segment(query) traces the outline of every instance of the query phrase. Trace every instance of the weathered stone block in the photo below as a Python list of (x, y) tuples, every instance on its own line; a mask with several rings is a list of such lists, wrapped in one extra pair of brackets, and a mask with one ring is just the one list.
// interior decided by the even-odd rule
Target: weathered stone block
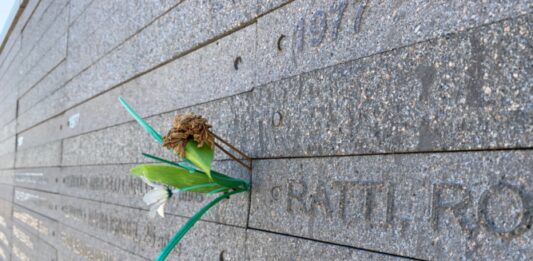
[(374, 253), (364, 250), (323, 243), (260, 231), (248, 230), (246, 244), (247, 260), (329, 260), (333, 261), (350, 260), (403, 260), (402, 258), (390, 256), (383, 254)]
[(19, 168), (35, 167), (58, 166), (61, 164), (61, 141), (56, 141), (50, 143), (33, 147), (23, 150), (18, 150), (16, 153), (16, 167)]
[(340, 0), (330, 1), (325, 0), (312, 2), (302, 0), (295, 1), (272, 13), (260, 18), (258, 22), (258, 57), (262, 57), (258, 62), (258, 85), (301, 73), (398, 48), (458, 31), (476, 27), (531, 12), (532, 8), (528, 1), (489, 1), (481, 3), (467, 2), (459, 0), (442, 2), (430, 1), (423, 2), (409, 1), (402, 2), (394, 1), (369, 1), (365, 0), (355, 1)]
[(527, 260), (533, 256), (532, 246), (533, 242), (531, 194), (533, 190), (533, 154), (529, 151), (502, 151), (498, 152), (485, 152), (368, 156), (254, 161), (254, 173), (250, 220), (250, 227), (348, 245), (361, 248), (425, 259), (456, 259)]

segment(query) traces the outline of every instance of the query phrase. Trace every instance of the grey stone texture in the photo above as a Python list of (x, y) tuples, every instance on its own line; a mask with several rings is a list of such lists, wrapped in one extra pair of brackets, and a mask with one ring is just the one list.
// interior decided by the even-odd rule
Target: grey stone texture
[(246, 248), (247, 256), (247, 260), (329, 260), (333, 261), (350, 260), (405, 260), (401, 258), (384, 255), (385, 254), (374, 253), (362, 250), (322, 243), (291, 237), (270, 233), (249, 230), (247, 236)]
[(527, 260), (532, 258), (531, 204), (533, 157), (531, 151), (501, 152), (480, 152), (433, 154), (384, 155), (331, 158), (260, 160), (254, 162), (253, 188), (250, 215), (250, 227), (384, 252), (430, 260), (455, 260), (463, 258), (477, 260)]
[(177, 113), (194, 112), (208, 118), (213, 131), (252, 157), (253, 171), (248, 172), (217, 149), (213, 169), (252, 182), (252, 192), (232, 196), (207, 212), (171, 254), (169, 260), (533, 260), (533, 171), (533, 100), (532, 33), (533, 5), (528, 0), (469, 1), (271, 0), (195, 1), (173, 0), (152, 1), (56, 0), (30, 0), (0, 54), (0, 260), (152, 260), (181, 226), (214, 196), (182, 192), (171, 197), (163, 218), (150, 219), (142, 197), (151, 188), (129, 172), (139, 163), (155, 163), (140, 154), (145, 152), (176, 160), (176, 155), (157, 144), (120, 105), (117, 97), (122, 96), (157, 130), (165, 135)]

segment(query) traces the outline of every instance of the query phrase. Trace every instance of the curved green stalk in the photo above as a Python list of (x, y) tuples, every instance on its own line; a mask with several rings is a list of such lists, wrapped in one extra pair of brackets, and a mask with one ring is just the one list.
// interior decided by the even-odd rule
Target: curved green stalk
[(227, 198), (232, 195), (240, 193), (246, 190), (235, 190), (237, 191), (227, 192), (219, 196), (210, 202), (201, 209), (193, 216), (186, 222), (170, 240), (155, 260), (158, 261), (164, 261), (172, 250), (183, 237), (202, 216), (206, 212), (212, 207), (221, 201), (222, 199)]
[(125, 100), (120, 96), (119, 95), (119, 100), (120, 102), (123, 106), (146, 131), (157, 141), (161, 144), (163, 144), (163, 139), (161, 135), (141, 117), (137, 114)]

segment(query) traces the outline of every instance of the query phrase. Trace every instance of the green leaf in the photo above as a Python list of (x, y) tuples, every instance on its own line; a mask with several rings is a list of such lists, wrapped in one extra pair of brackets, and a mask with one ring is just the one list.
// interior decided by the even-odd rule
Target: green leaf
[[(186, 189), (193, 192), (207, 193), (212, 191), (215, 189), (222, 189), (223, 187), (217, 184), (212, 184), (212, 186), (198, 186), (200, 185), (211, 183), (210, 179), (205, 174), (197, 172), (192, 173), (183, 168), (166, 165), (152, 164), (140, 164), (130, 170), (134, 175), (146, 177), (148, 180), (171, 186), (180, 189)], [(189, 188), (193, 186), (197, 186), (193, 189)]]
[(205, 143), (202, 147), (198, 147), (198, 143), (193, 140), (189, 140), (185, 147), (185, 158), (189, 160), (201, 170), (207, 174), (212, 181), (211, 172), (211, 164), (214, 157), (214, 150)]
[[(240, 179), (234, 178), (228, 176), (213, 170), (211, 170), (211, 175), (214, 181), (224, 187), (229, 188), (245, 190), (249, 190), (249, 183), (245, 181)], [(145, 153), (143, 155), (150, 158), (170, 165), (179, 167), (184, 168), (191, 172), (191, 168), (181, 163), (172, 162), (172, 161), (160, 158), (156, 156)], [(205, 175), (205, 173), (199, 170), (192, 170)]]
[(161, 144), (163, 144), (163, 139), (161, 135), (139, 115), (134, 111), (131, 107), (123, 98), (119, 96), (119, 100), (123, 106), (134, 118), (153, 138)]

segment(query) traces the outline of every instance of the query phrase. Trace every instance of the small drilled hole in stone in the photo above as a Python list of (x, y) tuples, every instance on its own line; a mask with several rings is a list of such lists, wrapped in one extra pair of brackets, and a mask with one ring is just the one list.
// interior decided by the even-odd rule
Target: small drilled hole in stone
[(55, 182), (58, 183), (59, 181), (59, 179), (57, 178), (55, 178)]
[(236, 70), (240, 69), (239, 68), (240, 63), (242, 63), (242, 58), (239, 56), (235, 58), (234, 63), (234, 69)]
[(286, 36), (282, 34), (283, 35), (280, 35), (277, 41), (277, 47), (278, 51), (283, 51), (282, 45), (283, 45), (284, 40)]
[(222, 250), (220, 253), (219, 257), (219, 261), (225, 261), (225, 250)]
[(59, 130), (62, 130), (63, 129), (63, 125), (61, 123), (59, 126)]
[(282, 115), (280, 112), (275, 112), (272, 117), (272, 123), (274, 127), (278, 127), (282, 125), (283, 116)]
[(55, 236), (55, 231), (52, 231), (52, 236)]

